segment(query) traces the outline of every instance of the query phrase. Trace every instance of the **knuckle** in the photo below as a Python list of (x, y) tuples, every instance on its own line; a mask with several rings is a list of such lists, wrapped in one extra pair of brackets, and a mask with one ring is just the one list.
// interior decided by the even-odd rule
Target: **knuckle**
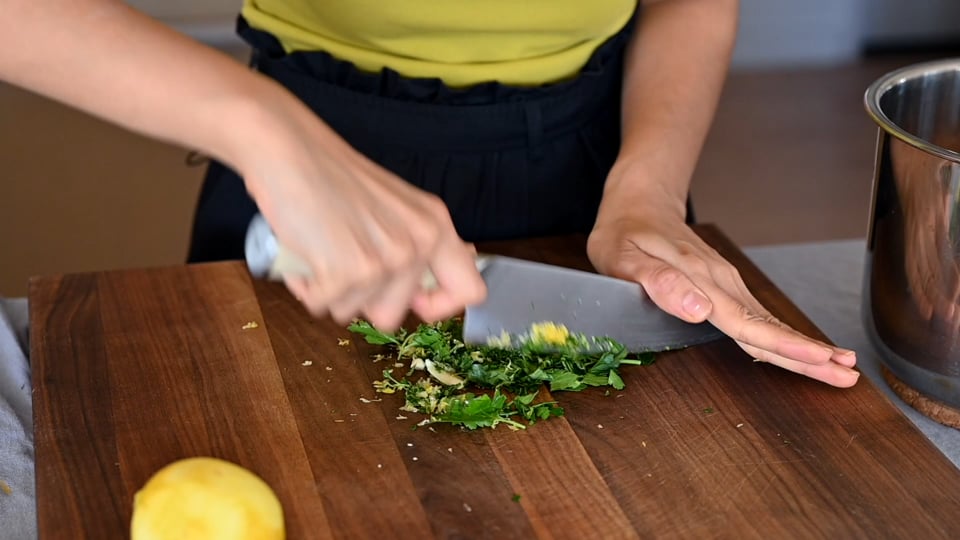
[(660, 293), (665, 294), (672, 292), (683, 282), (682, 275), (680, 271), (668, 265), (660, 265), (648, 274), (647, 282), (651, 288)]
[(438, 196), (430, 193), (429, 193), (424, 196), (423, 204), (424, 210), (426, 214), (436, 218), (447, 220), (449, 219), (449, 211), (445, 202)]
[(682, 253), (680, 257), (680, 263), (685, 272), (694, 275), (699, 275), (701, 276), (710, 275), (710, 265), (707, 260), (695, 253)]
[(439, 241), (440, 237), (440, 229), (436, 223), (421, 218), (411, 225), (408, 231), (409, 236), (413, 245), (413, 254), (421, 255), (432, 252)]
[(763, 323), (769, 325), (784, 329), (789, 329), (789, 327), (775, 316), (769, 313), (765, 313), (760, 316)]
[(754, 324), (765, 324), (769, 322), (768, 317), (762, 314), (757, 313), (750, 309), (744, 306), (744, 316), (747, 321)]
[(348, 276), (348, 281), (354, 284), (365, 284), (377, 281), (383, 272), (383, 268), (379, 258), (369, 257), (365, 257), (362, 261), (349, 270)]
[(734, 339), (740, 342), (746, 343), (750, 343), (751, 326), (758, 322), (762, 322), (762, 318), (758, 319), (758, 315), (744, 305), (738, 304), (736, 307), (736, 318), (738, 322), (736, 331), (734, 333)]
[(729, 264), (725, 264), (723, 270), (724, 276), (729, 283), (737, 284), (738, 287), (743, 285), (743, 281), (740, 273), (733, 265)]
[(415, 246), (409, 243), (401, 241), (393, 244), (382, 252), (380, 256), (380, 266), (384, 269), (392, 272), (406, 268), (413, 264), (416, 259), (416, 251)]
[(606, 266), (597, 268), (603, 273), (608, 273), (613, 276), (629, 280), (637, 280), (643, 282), (644, 261), (637, 257), (617, 257), (612, 260), (599, 259)]

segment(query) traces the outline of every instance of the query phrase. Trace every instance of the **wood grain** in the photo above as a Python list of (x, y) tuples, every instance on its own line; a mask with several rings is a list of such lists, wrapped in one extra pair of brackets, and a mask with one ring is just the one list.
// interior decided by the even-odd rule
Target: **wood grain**
[[(45, 517), (39, 521), (40, 535), (52, 538), (68, 538), (82, 530), (88, 538), (111, 538), (126, 527), (129, 502), (117, 464), (120, 458), (114, 442), (113, 397), (109, 382), (109, 362), (104, 350), (97, 276), (88, 274), (45, 279), (42, 287), (34, 287), (30, 300), (31, 356), (34, 414), (38, 515)], [(60, 332), (45, 332), (44, 328), (58, 328)]]
[[(660, 355), (653, 366), (623, 368), (624, 391), (555, 392), (567, 415), (524, 430), (468, 431), (445, 425), (413, 429), (419, 417), (399, 411), (400, 396), (376, 394), (371, 384), (393, 365), (391, 359), (373, 360), (377, 350), (329, 321), (313, 321), (281, 285), (252, 281), (239, 263), (38, 278), (30, 285), (38, 508), (41, 538), (116, 538), (126, 536), (133, 494), (160, 467), (183, 456), (212, 455), (233, 461), (261, 475), (276, 491), (284, 507), (289, 538), (762, 538), (779, 537), (948, 538), (960, 536), (960, 472), (866, 379), (843, 391), (752, 360), (729, 339)], [(807, 334), (823, 336), (715, 227), (700, 227), (697, 232), (737, 266), (753, 292), (780, 318)], [(480, 249), (587, 269), (581, 237), (480, 245)]]

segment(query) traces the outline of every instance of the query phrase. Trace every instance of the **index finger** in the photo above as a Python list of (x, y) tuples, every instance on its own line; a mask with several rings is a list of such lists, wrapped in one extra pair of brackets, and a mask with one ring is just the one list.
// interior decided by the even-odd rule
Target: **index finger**
[(412, 307), (419, 317), (427, 321), (439, 320), (459, 313), (466, 306), (483, 301), (487, 293), (486, 285), (476, 267), (475, 251), (457, 238), (441, 244), (430, 259), (430, 269), (436, 281), (436, 287), (431, 290), (422, 290), (413, 300)]
[(835, 354), (834, 348), (806, 336), (784, 325), (767, 313), (761, 313), (736, 300), (716, 285), (704, 283), (700, 285), (713, 303), (713, 310), (708, 320), (719, 329), (737, 341), (774, 353), (780, 356), (810, 364), (826, 364)]

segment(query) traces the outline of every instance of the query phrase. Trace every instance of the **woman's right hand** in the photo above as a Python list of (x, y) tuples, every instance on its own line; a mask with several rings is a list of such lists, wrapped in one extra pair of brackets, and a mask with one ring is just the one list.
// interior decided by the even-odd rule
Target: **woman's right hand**
[[(386, 330), (398, 325), (409, 308), (428, 321), (445, 317), (484, 297), (486, 289), (473, 263), (470, 248), (459, 239), (443, 204), (435, 197), (418, 190), (369, 161), (342, 140), (286, 89), (229, 57), (180, 34), (125, 4), (114, 0), (13, 0), (3, 3), (4, 15), (0, 20), (0, 79), (22, 86), (145, 135), (199, 150), (229, 165), (244, 177), (247, 187), (280, 240), (311, 265), (315, 279), (288, 279), (289, 287), (316, 316), (328, 313), (342, 323), (359, 314)], [(440, 285), (430, 293), (419, 290), (420, 274), (429, 267)]]
[[(418, 189), (361, 155), (305, 108), (286, 101), (257, 112), (256, 147), (236, 153), (235, 165), (280, 243), (304, 260), (312, 270), (312, 277), (285, 276), (287, 286), (314, 316), (330, 315), (341, 324), (361, 315), (383, 331), (396, 330), (410, 309), (427, 322), (448, 317), (485, 297), (486, 287), (475, 267), (473, 248), (459, 239), (445, 204), (436, 196)], [(421, 289), (421, 278), (428, 269), (434, 274), (438, 287), (427, 292)]]

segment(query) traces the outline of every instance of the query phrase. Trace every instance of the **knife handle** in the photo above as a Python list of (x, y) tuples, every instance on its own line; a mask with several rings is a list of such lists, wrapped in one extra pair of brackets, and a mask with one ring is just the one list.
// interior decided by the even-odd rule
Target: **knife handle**
[[(248, 268), (254, 277), (278, 281), (289, 275), (310, 278), (313, 274), (312, 269), (302, 258), (280, 244), (266, 220), (258, 212), (251, 221), (247, 231), (245, 242), (245, 256)], [(427, 292), (438, 288), (437, 280), (431, 271), (427, 269), (421, 279), (421, 288)], [(474, 260), (477, 270), (481, 273), (486, 266), (489, 257), (485, 255), (477, 255)]]

